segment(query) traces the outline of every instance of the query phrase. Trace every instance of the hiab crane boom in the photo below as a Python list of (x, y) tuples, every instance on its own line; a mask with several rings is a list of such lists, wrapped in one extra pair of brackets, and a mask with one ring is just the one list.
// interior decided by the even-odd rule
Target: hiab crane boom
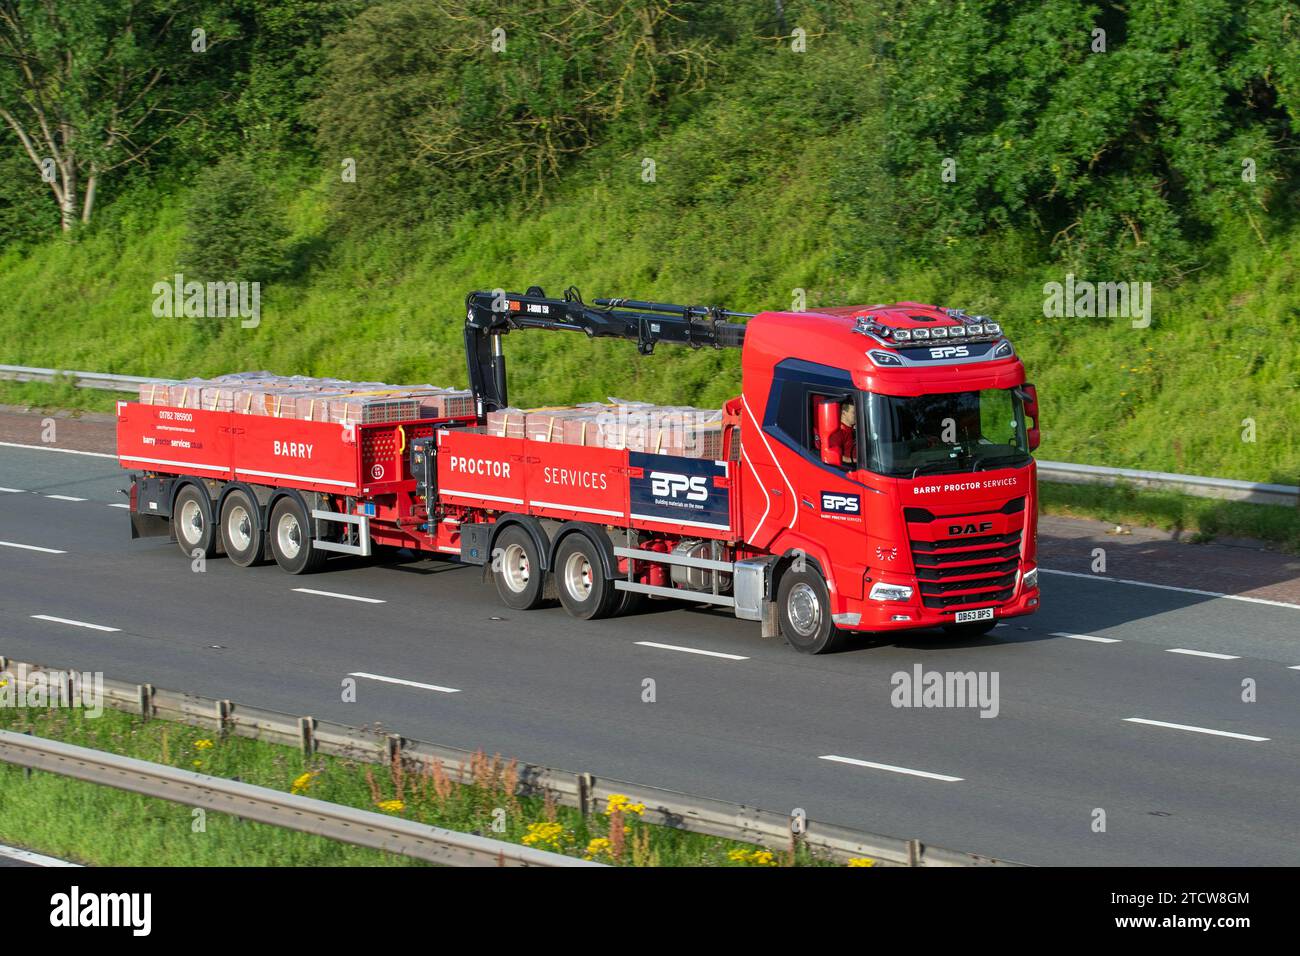
[[(935, 628), (971, 636), (1038, 607), (1035, 464), (1029, 452), (1038, 445), (1037, 396), (1000, 324), (964, 312), (915, 303), (757, 314), (627, 299), (598, 299), (587, 305), (573, 288), (556, 300), (534, 286), (524, 293), (476, 291), (466, 298), (465, 339), (473, 412), (352, 426), (277, 420), (275, 439), (257, 417), (231, 412), (189, 412), (193, 440), (163, 456), (157, 448), (178, 425), (166, 410), (124, 403), (119, 408), (119, 454), (124, 465), (149, 464), (130, 490), (136, 532), (171, 531), (187, 554), (195, 541), (253, 564), (264, 546), (286, 571), (316, 570), (328, 551), (368, 554), (373, 544), (410, 548), (484, 566), (507, 606), (528, 611), (555, 596), (574, 617), (592, 620), (625, 612), (647, 597), (679, 599), (723, 607), (809, 654), (834, 649), (847, 632)], [(688, 446), (638, 443), (623, 423), (630, 406), (601, 406), (594, 441), (583, 409), (547, 410), (545, 430), (506, 427), (530, 415), (508, 408), (504, 336), (522, 330), (556, 330), (627, 339), (648, 355), (661, 341), (700, 348), (741, 348), (742, 394), (725, 403), (708, 457)], [(293, 469), (268, 465), (271, 442), (305, 452)], [(571, 414), (583, 426), (572, 435), (555, 425)]]

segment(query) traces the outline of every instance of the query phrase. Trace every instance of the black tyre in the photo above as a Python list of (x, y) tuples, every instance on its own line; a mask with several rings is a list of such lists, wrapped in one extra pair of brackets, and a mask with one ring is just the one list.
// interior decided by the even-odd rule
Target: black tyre
[(286, 496), (279, 499), (272, 510), (268, 531), (269, 544), (276, 563), (285, 571), (292, 574), (314, 573), (322, 568), (329, 553), (316, 547), (312, 535), (312, 530), (308, 515), (295, 498)]
[(994, 620), (967, 623), (944, 625), (943, 629), (945, 633), (953, 637), (963, 639), (973, 639), (985, 635), (994, 629), (998, 622)]
[(492, 557), (493, 576), (499, 597), (506, 606), (519, 610), (529, 610), (537, 608), (543, 602), (546, 576), (539, 553), (531, 535), (517, 525), (511, 525), (502, 530), (495, 540)]
[(193, 485), (186, 485), (178, 494), (173, 505), (172, 528), (179, 548), (188, 557), (193, 557), (195, 551), (200, 552), (204, 558), (212, 558), (216, 552), (217, 537), (214, 530), (211, 500), (203, 490)]
[(628, 591), (624, 590), (618, 592), (620, 596), (619, 603), (612, 616), (626, 616), (636, 614), (642, 611), (648, 603), (649, 595), (642, 592)]
[(610, 616), (620, 604), (620, 593), (606, 575), (598, 548), (583, 534), (573, 533), (563, 539), (557, 551), (553, 571), (560, 601), (571, 615), (580, 619), (596, 619)]
[(261, 526), (260, 511), (255, 501), (244, 491), (237, 489), (228, 494), (222, 506), (220, 529), (222, 545), (229, 559), (238, 566), (247, 567), (261, 562), (264, 558), (265, 535)]
[(829, 592), (820, 573), (813, 568), (800, 571), (789, 569), (781, 578), (778, 589), (778, 606), (780, 630), (788, 643), (798, 651), (811, 654), (820, 654), (835, 650), (843, 644), (844, 633), (835, 627), (830, 610)]

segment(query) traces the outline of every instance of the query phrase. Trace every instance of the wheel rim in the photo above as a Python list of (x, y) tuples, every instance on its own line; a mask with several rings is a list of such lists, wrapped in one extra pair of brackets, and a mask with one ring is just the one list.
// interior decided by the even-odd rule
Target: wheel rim
[(296, 516), (290, 513), (282, 516), (277, 525), (277, 542), (280, 553), (287, 559), (292, 559), (297, 557), (303, 545), (303, 539), (301, 526)]
[(811, 637), (816, 634), (820, 627), (822, 617), (821, 604), (815, 591), (809, 584), (799, 582), (791, 589), (788, 599), (788, 614), (790, 622), (796, 633), (803, 637)]
[(227, 520), (226, 528), (228, 541), (237, 550), (242, 552), (248, 549), (252, 541), (252, 521), (247, 509), (240, 505), (235, 505), (231, 510)]
[(204, 531), (202, 510), (198, 502), (191, 497), (183, 503), (180, 512), (179, 528), (187, 544), (196, 545), (202, 538)]
[(563, 578), (566, 590), (574, 599), (580, 602), (585, 602), (590, 595), (593, 587), (592, 567), (587, 558), (581, 552), (575, 552), (568, 557), (565, 563), (563, 574)]
[(527, 589), (531, 576), (531, 568), (529, 558), (525, 549), (520, 544), (511, 544), (506, 548), (502, 557), (502, 575), (508, 589), (515, 593), (521, 593)]

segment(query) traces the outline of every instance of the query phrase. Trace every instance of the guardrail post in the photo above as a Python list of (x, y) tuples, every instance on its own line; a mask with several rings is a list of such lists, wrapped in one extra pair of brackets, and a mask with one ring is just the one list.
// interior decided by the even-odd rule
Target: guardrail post
[(581, 813), (584, 818), (590, 815), (593, 807), (593, 794), (595, 782), (592, 774), (584, 772), (576, 774), (578, 805)]
[(153, 701), (155, 689), (153, 685), (147, 683), (138, 685), (138, 697), (141, 717), (146, 720), (150, 719), (153, 715)]
[(386, 739), (387, 761), (390, 766), (395, 762), (401, 760), (402, 748), (402, 737), (398, 734), (389, 734)]
[(7, 671), (8, 669), (8, 658), (3, 655), (0, 655), (0, 672)]
[(228, 732), (233, 710), (233, 703), (228, 699), (221, 699), (216, 702), (216, 715), (218, 723), (218, 729), (220, 733), (224, 734)]
[(300, 745), (303, 754), (309, 756), (315, 752), (316, 746), (314, 731), (316, 722), (312, 715), (298, 718)]
[(913, 867), (922, 865), (921, 861), (923, 852), (923, 848), (920, 839), (909, 839), (907, 842), (908, 866)]

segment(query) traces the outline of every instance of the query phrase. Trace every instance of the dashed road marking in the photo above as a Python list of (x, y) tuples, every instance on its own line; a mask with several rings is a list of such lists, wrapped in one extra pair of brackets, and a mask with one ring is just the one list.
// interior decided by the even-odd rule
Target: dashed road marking
[(822, 755), (819, 759), (879, 770), (931, 779), (943, 782), (960, 782), (964, 778), (868, 761), (835, 755)]
[(1129, 722), (1165, 728), (1225, 737), (1255, 742), (1267, 742), (1269, 738), (1194, 726), (1140, 718), (1125, 718), (1124, 722)]
[(1201, 657), (1220, 660), (1239, 660), (1239, 656), (1182, 648), (1167, 648), (1166, 651), (1170, 653)]
[(105, 632), (120, 632), (119, 628), (112, 627), (42, 614), (30, 615), (34, 619), (80, 627)]
[(363, 672), (352, 672), (348, 676), (356, 677), (388, 683), (449, 694), (462, 692), (458, 689), (397, 678)]
[(1105, 644), (1122, 643), (1120, 639), (1110, 638), (1092, 635), (1080, 634), (1064, 632), (1053, 632), (1051, 636)]
[(642, 646), (706, 656), (737, 661), (749, 660), (744, 656), (700, 649), (648, 641), (638, 641), (634, 644)]
[(384, 600), (354, 595), (343, 594), (335, 592), (304, 588), (293, 588), (295, 592), (313, 595), (330, 597), (366, 603), (377, 604), (388, 603)]
[(44, 495), (47, 499), (72, 502), (86, 502), (86, 498), (55, 494)]
[(55, 549), (6, 541), (0, 541), (0, 546), (32, 551), (51, 554), (63, 554), (67, 553), (66, 551)]

